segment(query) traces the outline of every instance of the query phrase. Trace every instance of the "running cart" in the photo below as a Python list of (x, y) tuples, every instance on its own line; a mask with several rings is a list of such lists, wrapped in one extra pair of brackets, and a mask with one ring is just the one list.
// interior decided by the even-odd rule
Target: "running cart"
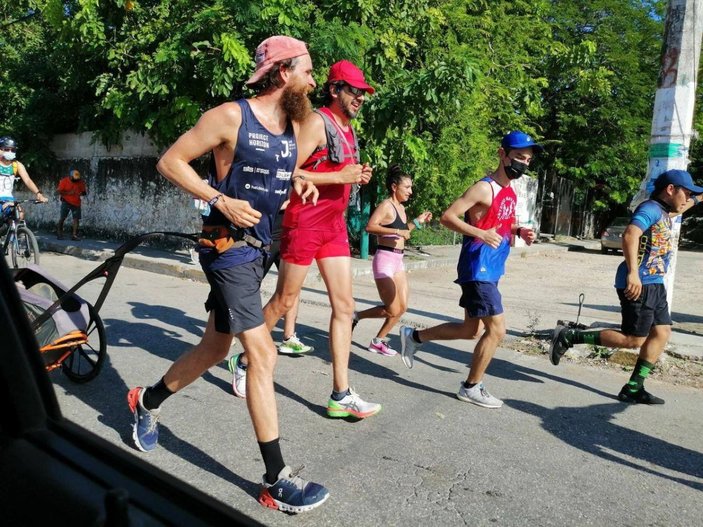
[[(48, 372), (60, 368), (64, 374), (74, 382), (83, 383), (91, 380), (98, 375), (105, 361), (107, 350), (105, 331), (99, 312), (113, 283), (126, 254), (148, 239), (160, 236), (174, 236), (197, 241), (197, 235), (171, 232), (151, 232), (132, 238), (116, 249), (114, 254), (70, 289), (35, 264), (13, 270), (15, 283), (39, 345)], [(86, 283), (104, 277), (105, 282), (97, 300), (92, 305), (75, 293)]]

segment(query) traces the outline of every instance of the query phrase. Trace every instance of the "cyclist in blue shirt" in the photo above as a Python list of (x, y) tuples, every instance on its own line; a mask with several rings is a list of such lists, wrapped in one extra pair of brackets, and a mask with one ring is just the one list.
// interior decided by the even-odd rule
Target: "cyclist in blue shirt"
[(574, 344), (585, 343), (617, 348), (640, 348), (639, 356), (629, 381), (623, 386), (617, 398), (625, 403), (663, 404), (664, 400), (649, 393), (644, 388), (644, 383), (664, 349), (671, 333), (671, 320), (664, 282), (672, 254), (672, 219), (703, 200), (703, 187), (694, 185), (691, 175), (684, 170), (669, 170), (658, 177), (654, 182), (654, 190), (649, 199), (638, 206), (623, 236), (623, 247), (624, 261), (619, 266), (616, 274), (615, 285), (620, 300), (622, 317), (621, 331), (611, 330), (590, 330), (581, 331), (558, 325), (554, 330), (550, 352), (551, 362), (557, 366), (562, 355)]

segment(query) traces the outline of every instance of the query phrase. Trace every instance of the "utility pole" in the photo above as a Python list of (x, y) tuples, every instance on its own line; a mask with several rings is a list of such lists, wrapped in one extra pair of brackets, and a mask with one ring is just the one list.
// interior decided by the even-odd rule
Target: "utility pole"
[[(654, 187), (654, 181), (664, 172), (671, 169), (679, 169), (686, 170), (690, 161), (688, 156), (692, 130), (703, 25), (703, 0), (669, 0), (665, 24), (664, 44), (655, 100), (650, 140), (648, 174), (630, 205), (632, 210), (650, 195)], [(668, 303), (671, 311), (678, 244), (681, 226), (681, 214), (674, 219), (671, 262), (665, 281)]]

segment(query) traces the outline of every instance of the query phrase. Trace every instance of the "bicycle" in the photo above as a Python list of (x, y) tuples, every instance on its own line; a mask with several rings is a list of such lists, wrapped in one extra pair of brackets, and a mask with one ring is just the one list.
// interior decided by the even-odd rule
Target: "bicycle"
[(18, 205), (29, 202), (40, 203), (39, 201), (29, 200), (21, 200), (7, 203), (5, 208), (10, 208), (9, 215), (4, 208), (2, 214), (7, 231), (3, 243), (3, 251), (4, 255), (10, 254), (12, 262), (14, 268), (22, 268), (27, 267), (30, 263), (39, 264), (39, 252), (37, 240), (34, 234), (29, 228), (21, 217), (22, 208)]

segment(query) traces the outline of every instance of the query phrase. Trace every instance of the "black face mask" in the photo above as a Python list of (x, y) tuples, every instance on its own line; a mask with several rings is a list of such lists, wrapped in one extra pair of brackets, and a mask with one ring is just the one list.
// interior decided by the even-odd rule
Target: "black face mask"
[(513, 180), (519, 178), (527, 172), (529, 165), (514, 158), (509, 166), (504, 165), (504, 169), (509, 179)]

